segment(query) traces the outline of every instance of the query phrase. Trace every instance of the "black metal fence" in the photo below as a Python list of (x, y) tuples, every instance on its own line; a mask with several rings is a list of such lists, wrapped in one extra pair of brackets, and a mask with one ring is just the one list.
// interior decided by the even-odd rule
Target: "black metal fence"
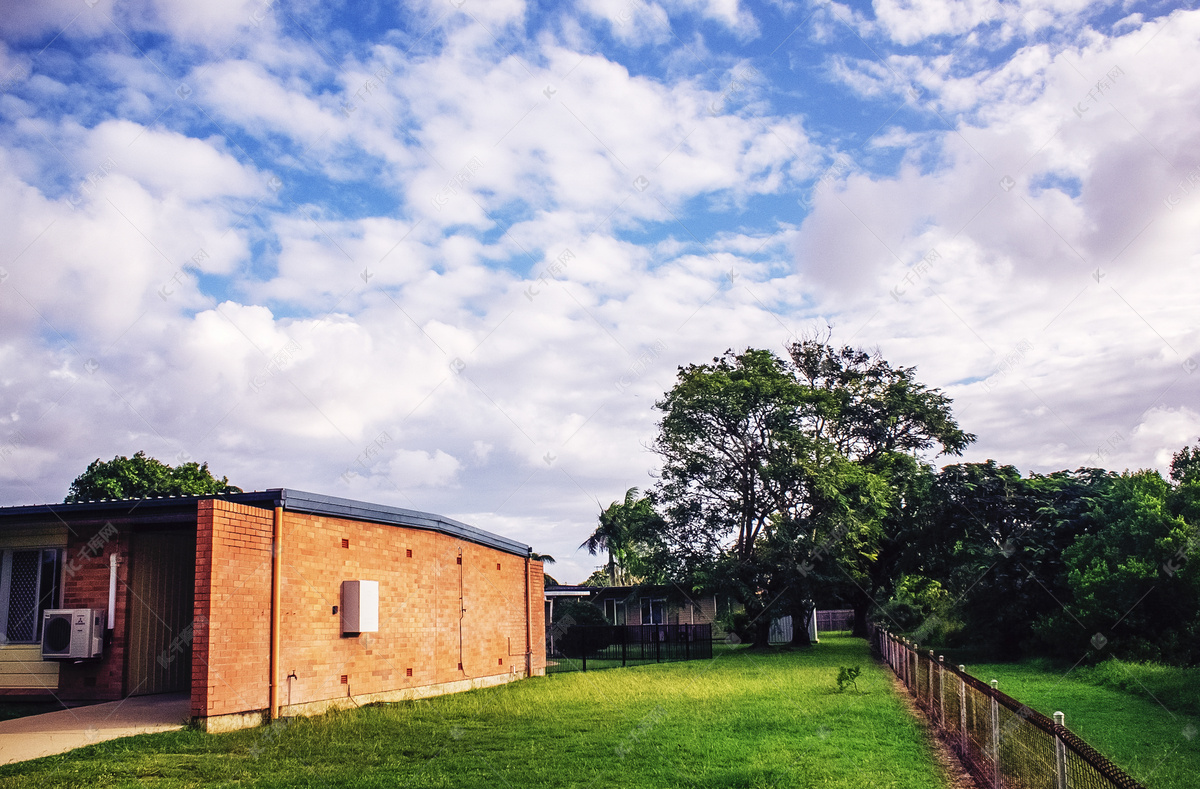
[(712, 658), (712, 624), (679, 624), (600, 626), (561, 625), (557, 624), (547, 630), (547, 667), (549, 672), (572, 671), (618, 667), (639, 664)]
[(1139, 789), (1143, 787), (1065, 727), (1062, 713), (1055, 713), (1054, 721), (990, 686), (935, 657), (932, 651), (923, 654), (911, 642), (878, 628), (871, 628), (869, 640), (874, 651), (892, 668), (979, 785), (991, 789)]

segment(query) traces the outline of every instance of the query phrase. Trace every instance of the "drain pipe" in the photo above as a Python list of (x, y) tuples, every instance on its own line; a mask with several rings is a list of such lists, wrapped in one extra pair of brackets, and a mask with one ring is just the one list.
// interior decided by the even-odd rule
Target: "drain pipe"
[(279, 684), (278, 680), (280, 656), (281, 628), (282, 537), (283, 527), (283, 506), (277, 505), (274, 511), (272, 554), (271, 617), (270, 646), (269, 719), (274, 720), (279, 717)]
[(530, 559), (527, 555), (524, 562), (525, 570), (525, 603), (526, 625), (526, 645), (525, 654), (526, 676), (527, 678), (532, 676), (532, 647), (531, 624), (530, 576)]
[(115, 625), (115, 616), (117, 584), (118, 553), (115, 548), (110, 555), (110, 571), (107, 616), (107, 630), (112, 631)]

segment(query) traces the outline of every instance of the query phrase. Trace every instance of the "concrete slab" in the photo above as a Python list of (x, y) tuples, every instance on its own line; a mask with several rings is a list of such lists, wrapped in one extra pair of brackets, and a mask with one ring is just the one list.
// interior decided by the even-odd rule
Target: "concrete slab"
[(123, 700), (63, 710), (0, 722), (0, 764), (12, 763), (55, 754), (103, 741), (139, 734), (178, 730), (184, 728), (190, 716), (190, 700), (187, 693), (132, 697)]

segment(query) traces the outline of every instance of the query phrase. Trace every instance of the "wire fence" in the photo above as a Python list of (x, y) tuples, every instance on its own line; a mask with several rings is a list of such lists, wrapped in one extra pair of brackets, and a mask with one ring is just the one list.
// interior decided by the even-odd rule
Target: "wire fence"
[(604, 626), (563, 625), (558, 623), (547, 629), (547, 670), (551, 672), (592, 670), (650, 663), (702, 659), (712, 659), (712, 624), (675, 624)]
[(963, 666), (948, 666), (931, 651), (922, 654), (915, 645), (880, 628), (871, 627), (869, 640), (873, 649), (904, 683), (919, 705), (980, 786), (995, 789), (1145, 789), (1138, 783), (1065, 727), (1062, 713), (1056, 711), (1054, 720), (1031, 709), (991, 686), (966, 673)]

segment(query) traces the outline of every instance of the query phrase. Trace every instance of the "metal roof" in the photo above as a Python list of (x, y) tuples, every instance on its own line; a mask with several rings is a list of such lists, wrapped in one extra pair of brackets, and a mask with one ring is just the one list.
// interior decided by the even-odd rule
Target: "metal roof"
[(287, 511), (344, 518), (432, 531), (525, 557), (531, 554), (530, 546), (439, 515), (343, 498), (283, 488), (241, 493), (159, 497), (139, 499), (109, 500), (69, 503), (0, 507), (0, 526), (18, 520), (68, 520), (83, 515), (94, 514), (101, 517), (140, 517), (134, 513), (139, 510), (181, 509), (201, 500), (218, 499), (246, 505), (273, 508), (280, 505)]

